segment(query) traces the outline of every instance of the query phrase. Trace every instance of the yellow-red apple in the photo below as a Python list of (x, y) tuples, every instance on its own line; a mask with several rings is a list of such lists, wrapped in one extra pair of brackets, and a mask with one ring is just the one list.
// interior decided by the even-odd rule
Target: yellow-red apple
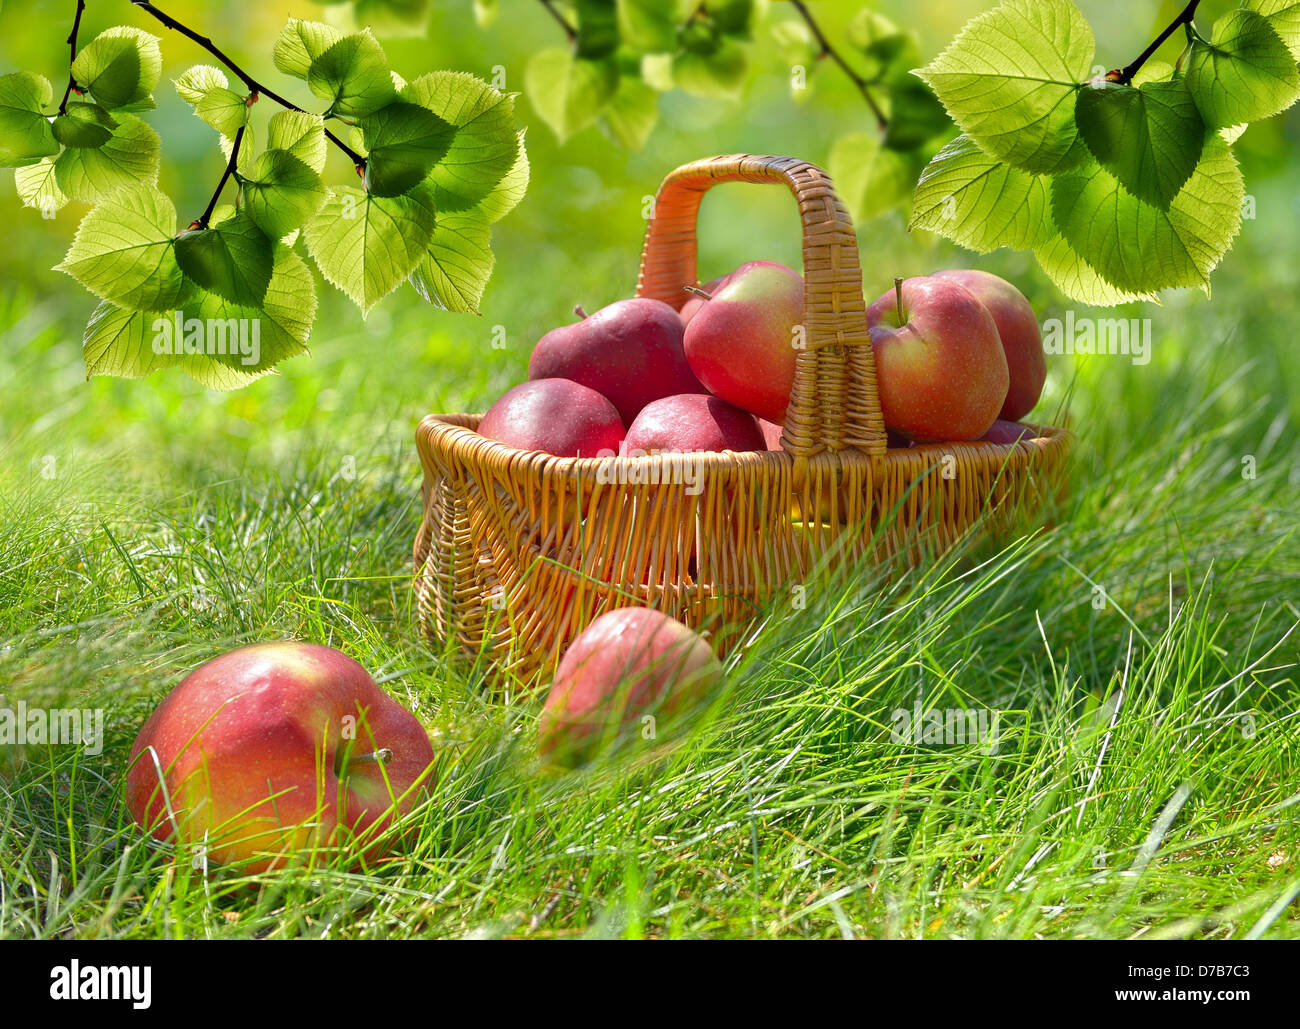
[(603, 452), (616, 453), (624, 435), (624, 425), (613, 403), (595, 390), (564, 378), (544, 378), (523, 383), (510, 389), (484, 414), (477, 431), (482, 435), (520, 449), (540, 451), (557, 456), (575, 457), (597, 457)]
[(171, 691), (145, 723), (132, 748), (125, 786), (126, 804), (136, 822), (157, 839), (203, 846), (215, 863), (246, 862), (246, 871), (264, 871), (281, 865), (292, 851), (355, 841), (368, 859), (381, 858), (392, 851), (392, 836), (379, 837), (398, 815), (408, 813), (425, 794), (433, 756), (428, 734), (414, 716), (385, 693), (356, 661), (327, 645), (290, 641), (245, 646), (199, 666)]
[(867, 308), (867, 319), (876, 365), (877, 385), (885, 426), (916, 441), (975, 440), (992, 425), (1005, 399), (1008, 385), (1007, 362), (994, 320), (982, 303), (958, 282), (933, 276), (900, 279)]
[(772, 261), (751, 261), (731, 273), (692, 318), (685, 332), (685, 353), (691, 369), (707, 390), (739, 408), (774, 422), (783, 422), (794, 381), (798, 345), (803, 344), (803, 280), (799, 274), (786, 266)]
[(551, 763), (570, 766), (581, 764), (634, 738), (651, 744), (679, 730), (723, 679), (723, 668), (707, 642), (684, 624), (650, 608), (626, 607), (604, 612), (573, 640), (560, 662), (540, 718), (538, 750)]
[(998, 417), (1007, 421), (1016, 421), (1025, 415), (1039, 402), (1046, 376), (1046, 363), (1039, 322), (1027, 299), (1015, 286), (998, 276), (976, 269), (959, 269), (936, 272), (933, 276), (949, 279), (963, 285), (988, 309), (997, 327), (1008, 366), (1009, 380), (1007, 395)]

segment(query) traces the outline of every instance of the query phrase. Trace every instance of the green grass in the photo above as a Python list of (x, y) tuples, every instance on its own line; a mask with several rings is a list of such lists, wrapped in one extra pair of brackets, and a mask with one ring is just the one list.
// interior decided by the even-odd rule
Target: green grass
[[(570, 776), (543, 775), (533, 756), (538, 700), (485, 694), (475, 677), (418, 637), (409, 557), (420, 514), (414, 425), (428, 411), (477, 410), (522, 376), (529, 345), (579, 300), (590, 309), (632, 290), (643, 194), (678, 160), (721, 149), (772, 149), (771, 130), (710, 120), (682, 100), (673, 114), (697, 126), (617, 170), (592, 171), (605, 149), (588, 137), (561, 151), (533, 129), (538, 185), (494, 239), (499, 265), (481, 319), (454, 318), (393, 297), (365, 322), (326, 285), (312, 354), (238, 394), (209, 394), (171, 373), (145, 382), (83, 381), (78, 340), (92, 301), (48, 269), (71, 231), (24, 214), (0, 262), (0, 681), (5, 702), (106, 710), (104, 753), (36, 746), (0, 758), (0, 935), (12, 937), (391, 937), (422, 936), (1299, 937), (1300, 847), (1296, 657), (1300, 638), (1300, 349), (1300, 273), (1295, 262), (1293, 184), (1281, 128), (1242, 139), (1259, 211), (1214, 279), (1214, 301), (1188, 293), (1125, 312), (1153, 319), (1154, 359), (1141, 367), (1117, 357), (1054, 358), (1043, 411), (1067, 409), (1080, 441), (1069, 498), (1050, 532), (951, 556), (887, 581), (867, 566), (808, 583), (807, 607), (774, 606), (752, 643), (730, 660), (727, 691), (687, 742), (651, 763), (615, 763)], [(418, 840), (405, 857), (366, 875), (311, 863), (262, 877), (194, 870), (189, 855), (146, 843), (123, 809), (120, 784), (130, 744), (150, 709), (194, 665), (239, 644), (292, 636), (343, 647), (429, 726), (439, 756), (431, 801), (411, 818)], [(704, 210), (704, 277), (752, 257), (798, 260), (788, 196), (731, 186)], [(999, 746), (896, 743), (892, 714), (921, 706), (1001, 711)], [(889, 218), (862, 233), (869, 300), (897, 273), (971, 261), (931, 240), (910, 238)], [(980, 264), (1022, 283), (1045, 318), (1066, 309), (1023, 255), (997, 253)], [(783, 149), (816, 157), (818, 125), (789, 120)], [(508, 349), (490, 349), (494, 324), (508, 327)]]

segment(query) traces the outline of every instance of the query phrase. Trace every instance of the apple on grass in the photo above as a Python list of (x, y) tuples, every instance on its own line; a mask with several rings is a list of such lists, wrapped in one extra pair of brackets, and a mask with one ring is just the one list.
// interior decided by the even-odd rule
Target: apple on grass
[(613, 404), (595, 390), (564, 378), (544, 378), (523, 383), (510, 389), (485, 413), (477, 428), (481, 435), (523, 450), (533, 450), (564, 457), (598, 457), (603, 452), (616, 453), (624, 436), (624, 424)]
[(571, 380), (598, 392), (610, 400), (627, 426), (645, 405), (664, 396), (705, 391), (687, 363), (683, 348), (683, 328), (679, 312), (664, 302), (643, 297), (615, 302), (578, 322), (551, 330), (540, 339), (529, 358), (529, 379), (561, 378)]
[(767, 449), (764, 436), (754, 416), (729, 404), (717, 397), (705, 394), (683, 394), (655, 401), (645, 407), (629, 427), (624, 443), (624, 451), (685, 453), (703, 451), (761, 451)]
[(127, 807), (137, 823), (159, 840), (205, 846), (209, 859), (220, 864), (243, 862), (245, 871), (258, 872), (280, 867), (293, 851), (356, 842), (368, 861), (390, 855), (395, 842), (387, 831), (397, 817), (410, 812), (426, 793), (433, 754), (428, 734), (416, 718), (383, 691), (358, 663), (336, 649), (313, 643), (288, 641), (244, 646), (199, 666), (171, 691), (143, 726), (132, 748), (125, 786)]
[(1046, 361), (1038, 319), (1028, 301), (1016, 287), (1000, 277), (987, 272), (971, 269), (937, 271), (934, 276), (956, 282), (970, 291), (989, 311), (997, 328), (1008, 366), (1009, 380), (1007, 395), (999, 414), (1001, 420), (1016, 421), (1029, 412), (1039, 402), (1046, 376)]
[(867, 322), (875, 358), (878, 394), (886, 427), (919, 442), (974, 440), (993, 424), (1007, 396), (1009, 368), (993, 317), (980, 301), (958, 282), (936, 277), (895, 279), (895, 287), (875, 300), (867, 309)]
[(680, 729), (723, 680), (723, 669), (706, 640), (680, 622), (650, 608), (624, 607), (604, 612), (576, 637), (560, 661), (539, 721), (538, 753), (552, 764), (571, 767), (585, 763), (633, 739), (654, 742)]
[(794, 382), (797, 354), (795, 328), (803, 323), (804, 291), (802, 276), (786, 266), (772, 261), (751, 261), (737, 268), (704, 302), (685, 329), (684, 348), (690, 368), (708, 391), (739, 408), (773, 422), (783, 422)]

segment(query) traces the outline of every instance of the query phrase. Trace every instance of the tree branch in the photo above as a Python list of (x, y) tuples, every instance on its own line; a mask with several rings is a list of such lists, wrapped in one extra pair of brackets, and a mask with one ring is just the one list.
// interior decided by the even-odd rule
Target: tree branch
[(877, 120), (878, 128), (883, 132), (887, 127), (888, 122), (886, 116), (871, 92), (868, 84), (864, 78), (851, 68), (842, 56), (830, 43), (820, 27), (816, 22), (803, 0), (791, 0), (791, 4), (806, 24), (820, 48), (818, 57), (828, 57), (838, 65), (859, 90)]
[[(160, 10), (147, 0), (131, 0), (132, 4), (149, 14), (166, 27), (181, 33), (212, 55), (237, 77), (252, 94), (265, 96), (287, 109), (303, 113), (309, 113), (302, 108), (262, 85), (231, 59), (208, 38), (197, 33)], [(351, 160), (359, 171), (366, 167), (366, 158), (355, 151), (326, 127), (323, 134)]]
[(572, 42), (576, 40), (577, 36), (577, 30), (571, 25), (570, 25), (563, 15), (554, 5), (552, 0), (541, 0), (542, 4), (563, 29), (569, 41)]
[(219, 198), (227, 182), (236, 169), (241, 145), (246, 127), (241, 125), (237, 131), (232, 143), (230, 157), (224, 172), (203, 214), (194, 222), (190, 224), (190, 229), (206, 229)]
[(1136, 74), (1145, 63), (1174, 32), (1180, 25), (1191, 24), (1195, 15), (1200, 0), (1190, 0), (1186, 7), (1164, 31), (1131, 63), (1119, 71), (1118, 77), (1113, 80), (1127, 86)]
[[(73, 26), (67, 39), (70, 49), (70, 56), (69, 60), (70, 66), (75, 60), (77, 53), (77, 40), (82, 16), (86, 7), (85, 0), (78, 0)], [(58, 109), (60, 115), (65, 114), (68, 101), (71, 94), (75, 89), (80, 96), (80, 91), (70, 70), (66, 89)]]

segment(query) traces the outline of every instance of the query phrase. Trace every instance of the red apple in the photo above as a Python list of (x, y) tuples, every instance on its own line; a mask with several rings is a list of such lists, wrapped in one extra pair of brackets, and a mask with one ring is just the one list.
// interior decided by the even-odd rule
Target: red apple
[(614, 405), (605, 397), (594, 390), (567, 379), (548, 378), (525, 382), (508, 390), (485, 414), (477, 427), (480, 434), (520, 449), (540, 451), (557, 456), (597, 457), (603, 451), (616, 453), (624, 435), (624, 426)]
[(1036, 438), (1034, 430), (1017, 422), (999, 419), (979, 438), (984, 441), (1001, 444), (1015, 443), (1021, 439), (1031, 439)]
[[(700, 292), (692, 292), (679, 310), (679, 314), (683, 327), (687, 326), (709, 297), (700, 296)], [(711, 296), (726, 280), (729, 276), (720, 276), (697, 288), (704, 293)]]
[(704, 390), (686, 362), (683, 347), (683, 326), (678, 312), (668, 304), (646, 297), (615, 302), (578, 322), (551, 330), (538, 341), (529, 360), (529, 379), (566, 378), (601, 393), (612, 402), (626, 426), (646, 404), (663, 397)]
[(655, 401), (645, 407), (629, 428), (624, 443), (625, 453), (663, 451), (678, 453), (702, 451), (753, 451), (767, 449), (763, 435), (754, 416), (715, 397), (705, 394), (683, 394)]
[(783, 422), (794, 382), (797, 351), (796, 327), (803, 322), (803, 281), (797, 272), (781, 264), (768, 261), (748, 262), (729, 275), (691, 320), (685, 331), (685, 353), (691, 369), (709, 391), (734, 405), (773, 422)]
[(539, 754), (555, 763), (569, 766), (584, 763), (624, 739), (635, 738), (652, 741), (680, 728), (723, 679), (723, 668), (704, 639), (682, 623), (649, 608), (618, 608), (600, 615), (573, 641), (559, 664), (539, 722)]
[(868, 307), (867, 318), (876, 365), (877, 383), (885, 426), (918, 441), (973, 440), (991, 427), (1006, 397), (1008, 382), (1007, 362), (993, 318), (984, 305), (960, 284), (944, 278), (920, 277), (902, 280)]
[(764, 438), (766, 450), (774, 451), (783, 449), (781, 442), (783, 431), (783, 425), (759, 417), (758, 423)]
[(989, 311), (997, 327), (1008, 365), (1009, 381), (1007, 396), (999, 413), (999, 418), (1012, 422), (1024, 416), (1038, 403), (1046, 377), (1046, 363), (1039, 322), (1027, 299), (1015, 286), (1000, 277), (987, 272), (971, 269), (934, 272), (935, 277), (946, 278), (967, 288)]
[(291, 641), (245, 646), (199, 666), (171, 691), (141, 729), (132, 749), (125, 787), (127, 806), (136, 822), (158, 839), (206, 846), (209, 858), (218, 863), (245, 861), (247, 871), (264, 871), (281, 865), (289, 852), (313, 846), (334, 846), (348, 837), (362, 839), (367, 857), (378, 858), (391, 852), (392, 841), (375, 839), (398, 815), (408, 813), (425, 794), (433, 755), (428, 735), (416, 718), (381, 690), (359, 664), (338, 650), (319, 644)]

